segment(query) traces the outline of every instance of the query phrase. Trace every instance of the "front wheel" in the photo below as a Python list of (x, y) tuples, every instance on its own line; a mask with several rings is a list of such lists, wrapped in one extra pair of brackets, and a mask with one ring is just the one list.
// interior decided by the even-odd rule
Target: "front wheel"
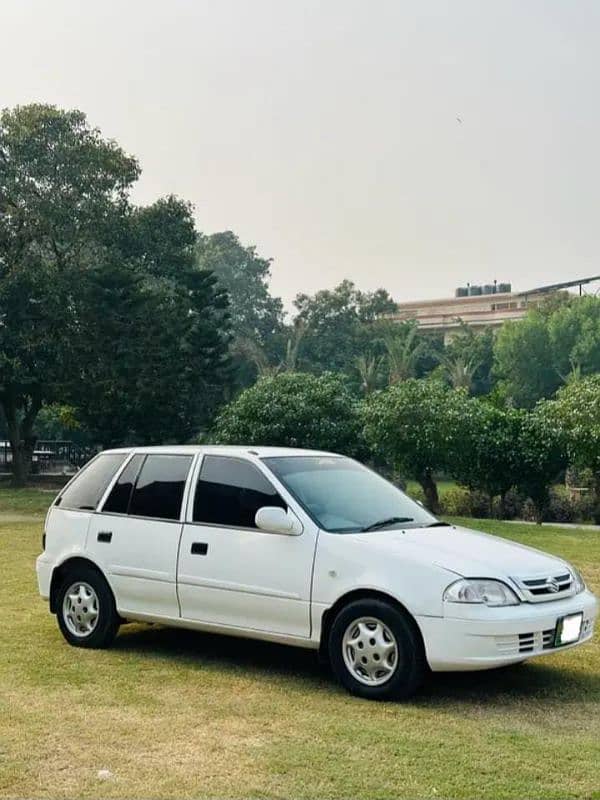
[(332, 668), (339, 681), (352, 693), (368, 699), (402, 699), (410, 697), (422, 683), (426, 672), (426, 662), (422, 641), (414, 622), (407, 614), (389, 603), (375, 599), (356, 600), (340, 611), (332, 624), (329, 639), (329, 655)]
[(69, 644), (79, 647), (96, 648), (108, 647), (115, 637), (119, 627), (119, 619), (111, 590), (103, 576), (91, 567), (81, 566), (67, 573), (59, 589), (57, 600), (57, 617), (60, 630)]

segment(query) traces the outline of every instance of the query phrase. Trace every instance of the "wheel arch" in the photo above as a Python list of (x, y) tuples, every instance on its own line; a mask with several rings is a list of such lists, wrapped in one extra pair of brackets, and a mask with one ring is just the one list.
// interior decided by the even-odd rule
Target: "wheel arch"
[(425, 653), (425, 644), (422, 632), (414, 616), (406, 606), (393, 596), (381, 590), (364, 588), (352, 590), (342, 595), (328, 608), (322, 613), (319, 647), (319, 656), (321, 660), (328, 661), (328, 641), (331, 627), (336, 616), (347, 605), (357, 600), (378, 600), (386, 602), (403, 613), (411, 623), (420, 640)]
[(49, 604), (51, 613), (57, 613), (57, 595), (62, 582), (71, 569), (78, 566), (92, 569), (100, 575), (105, 581), (114, 597), (114, 593), (110, 584), (102, 570), (97, 564), (88, 558), (77, 555), (70, 557), (54, 568), (51, 579)]

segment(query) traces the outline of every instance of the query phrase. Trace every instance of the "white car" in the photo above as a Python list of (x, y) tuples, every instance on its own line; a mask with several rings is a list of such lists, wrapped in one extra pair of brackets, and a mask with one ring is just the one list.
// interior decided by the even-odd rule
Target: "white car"
[(383, 478), (353, 460), (332, 453), (269, 447), (168, 446), (111, 450), (98, 455), (62, 490), (47, 514), (43, 552), (36, 561), (39, 588), (70, 645), (99, 648), (110, 644), (123, 621), (144, 621), (268, 640), (318, 650), (329, 659), (337, 678), (353, 693), (369, 698), (407, 697), (417, 689), (427, 671), (478, 670), (511, 664), (581, 644), (591, 638), (599, 604), (574, 567), (559, 558), (505, 540), (443, 523)]

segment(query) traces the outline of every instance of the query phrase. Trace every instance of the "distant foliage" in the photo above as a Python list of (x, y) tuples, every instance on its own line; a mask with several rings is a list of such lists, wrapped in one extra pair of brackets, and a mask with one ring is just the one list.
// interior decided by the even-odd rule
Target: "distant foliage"
[(231, 403), (223, 409), (217, 418), (213, 436), (216, 442), (227, 444), (266, 445), (311, 448), (338, 452), (354, 456), (364, 456), (357, 403), (340, 377), (330, 374), (315, 376), (304, 373), (285, 372), (274, 376), (263, 377), (253, 386), (245, 390)]

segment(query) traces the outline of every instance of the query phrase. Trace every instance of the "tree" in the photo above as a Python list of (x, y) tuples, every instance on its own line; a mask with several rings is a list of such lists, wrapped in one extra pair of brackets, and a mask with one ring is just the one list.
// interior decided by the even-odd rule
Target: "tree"
[(136, 160), (126, 154), (113, 142), (102, 139), (98, 130), (89, 126), (84, 115), (78, 111), (61, 111), (52, 106), (34, 104), (3, 111), (0, 117), (0, 402), (4, 413), (13, 456), (14, 482), (23, 483), (28, 473), (35, 438), (34, 429), (36, 418), (43, 404), (59, 399), (71, 356), (75, 322), (76, 297), (86, 265), (93, 259), (98, 237), (106, 234), (119, 210), (125, 205), (127, 192), (140, 172)]
[(600, 375), (593, 375), (569, 383), (558, 392), (556, 399), (540, 405), (539, 413), (554, 436), (558, 433), (563, 437), (570, 463), (578, 467), (591, 469), (594, 476), (594, 487), (596, 506), (595, 516), (600, 520)]
[(552, 396), (562, 381), (553, 364), (552, 347), (548, 331), (547, 315), (534, 309), (523, 320), (505, 323), (500, 329), (497, 335), (494, 348), (494, 373), (500, 380), (507, 397), (518, 407), (532, 408), (539, 399)]
[(435, 474), (452, 466), (453, 455), (461, 445), (461, 432), (463, 428), (465, 415), (469, 411), (468, 398), (464, 392), (451, 390), (441, 382), (409, 379), (374, 394), (365, 401), (363, 413), (365, 439), (375, 455), (419, 482), (425, 494), (429, 508), (435, 512), (439, 507), (439, 502)]
[(453, 388), (463, 388), (475, 395), (484, 395), (489, 393), (492, 383), (492, 377), (494, 336), (492, 330), (488, 328), (480, 332), (461, 321), (460, 326), (451, 339), (438, 356), (444, 376)]
[(299, 294), (294, 303), (298, 312), (295, 321), (302, 321), (306, 328), (299, 361), (301, 367), (315, 373), (326, 371), (344, 372), (348, 375), (354, 374), (356, 359), (364, 353), (365, 346), (375, 334), (370, 331), (379, 315), (395, 310), (396, 305), (387, 292), (381, 289), (371, 293), (360, 292), (351, 281), (345, 280), (333, 290), (322, 290), (311, 296)]
[(210, 271), (198, 269), (194, 258), (195, 232), (191, 209), (187, 203), (170, 196), (146, 208), (131, 209), (121, 248), (89, 269), (81, 299), (81, 317), (75, 345), (75, 368), (69, 389), (80, 420), (105, 447), (134, 440), (145, 444), (187, 440), (209, 419), (227, 381), (227, 297)]
[(545, 410), (545, 404), (541, 403), (531, 412), (522, 414), (519, 435), (519, 458), (515, 475), (515, 485), (534, 502), (537, 522), (543, 521), (548, 505), (550, 487), (567, 464), (567, 456), (564, 438), (559, 428)]
[(250, 337), (264, 347), (272, 335), (281, 330), (282, 324), (283, 308), (281, 300), (272, 296), (269, 290), (268, 282), (270, 278), (271, 260), (258, 256), (255, 246), (243, 246), (234, 232), (230, 230), (210, 235), (198, 234), (196, 249), (197, 264), (203, 269), (207, 269), (216, 275), (220, 284), (228, 292), (230, 310), (232, 318), (232, 332), (235, 337)]
[(20, 484), (27, 478), (35, 436), (35, 420), (43, 405), (68, 402), (103, 444), (117, 444), (131, 439), (150, 441), (187, 438), (207, 415), (225, 379), (227, 337), (226, 296), (215, 289), (213, 275), (196, 267), (194, 259), (195, 231), (189, 204), (168, 197), (147, 208), (133, 208), (128, 194), (139, 173), (138, 163), (88, 124), (81, 111), (62, 111), (51, 106), (32, 105), (3, 112), (0, 118), (0, 400), (12, 448), (14, 479)]
[(600, 298), (591, 296), (573, 298), (559, 306), (548, 318), (548, 330), (554, 368), (563, 382), (567, 381), (571, 374), (586, 375), (600, 372)]
[(418, 361), (425, 347), (425, 342), (419, 337), (417, 322), (410, 321), (385, 326), (383, 333), (383, 342), (385, 349), (385, 358), (387, 363), (389, 385), (415, 377)]
[(474, 397), (464, 407), (465, 411), (461, 423), (462, 434), (460, 442), (454, 451), (449, 470), (456, 480), (472, 489), (480, 490), (488, 495), (491, 512), (493, 498), (499, 494), (502, 500), (507, 491), (517, 483), (517, 476), (521, 461), (520, 436), (523, 412), (512, 408), (498, 408), (483, 400)]
[(263, 377), (253, 386), (245, 390), (217, 416), (214, 432), (216, 442), (230, 444), (265, 445), (314, 448), (359, 456), (364, 452), (360, 434), (360, 419), (357, 405), (341, 377), (330, 374), (315, 376), (305, 373), (286, 372), (273, 376)]

